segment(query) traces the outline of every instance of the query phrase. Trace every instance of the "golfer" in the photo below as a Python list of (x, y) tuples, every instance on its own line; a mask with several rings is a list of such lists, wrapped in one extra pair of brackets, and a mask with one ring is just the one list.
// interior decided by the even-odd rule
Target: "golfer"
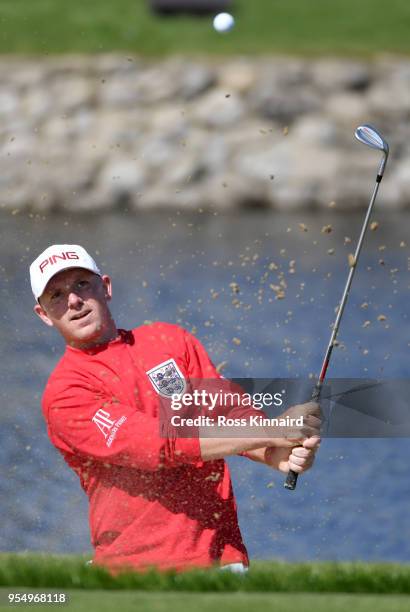
[[(290, 468), (299, 474), (311, 467), (319, 444), (320, 410), (317, 404), (309, 403), (298, 407), (304, 418), (304, 426), (294, 430), (291, 439), (280, 436), (274, 428), (266, 428), (266, 437), (220, 437), (200, 436), (185, 438), (176, 436), (174, 431), (167, 436), (159, 435), (159, 399), (182, 392), (188, 379), (222, 379), (199, 341), (184, 329), (167, 323), (144, 325), (129, 331), (117, 328), (109, 309), (113, 289), (109, 276), (102, 274), (91, 256), (79, 245), (53, 245), (46, 249), (30, 266), (31, 285), (36, 301), (34, 311), (46, 325), (56, 328), (66, 342), (65, 353), (50, 376), (43, 395), (42, 407), (51, 441), (80, 479), (81, 485), (89, 499), (89, 519), (95, 564), (103, 565), (115, 572), (126, 566), (139, 569), (155, 566), (160, 569), (217, 566), (246, 568), (249, 562), (238, 524), (235, 501), (225, 456), (240, 454), (287, 473)], [(241, 417), (254, 413), (254, 408), (237, 408)]]

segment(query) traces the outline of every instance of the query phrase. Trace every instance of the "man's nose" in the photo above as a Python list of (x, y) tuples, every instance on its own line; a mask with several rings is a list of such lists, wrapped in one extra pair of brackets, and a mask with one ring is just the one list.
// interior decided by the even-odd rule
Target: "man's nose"
[(82, 303), (83, 302), (82, 298), (78, 294), (73, 291), (71, 291), (68, 296), (68, 306), (72, 308), (76, 307)]

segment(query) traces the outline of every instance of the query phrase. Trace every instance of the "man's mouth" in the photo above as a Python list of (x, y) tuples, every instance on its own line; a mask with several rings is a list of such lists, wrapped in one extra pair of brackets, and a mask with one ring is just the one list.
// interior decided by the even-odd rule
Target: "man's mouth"
[(79, 313), (75, 315), (71, 318), (71, 322), (73, 320), (79, 320), (83, 318), (88, 315), (91, 311), (92, 310), (86, 310), (86, 311)]

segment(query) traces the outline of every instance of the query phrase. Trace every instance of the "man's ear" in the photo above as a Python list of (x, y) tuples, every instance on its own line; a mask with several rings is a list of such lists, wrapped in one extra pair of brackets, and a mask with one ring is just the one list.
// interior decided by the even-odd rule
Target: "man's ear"
[(41, 305), (37, 303), (34, 307), (34, 311), (44, 323), (51, 327), (52, 325), (53, 327), (53, 323), (51, 320), (47, 315), (46, 311), (43, 309)]
[(108, 275), (104, 275), (101, 277), (103, 283), (105, 295), (107, 301), (110, 301), (112, 297), (112, 285), (110, 277)]

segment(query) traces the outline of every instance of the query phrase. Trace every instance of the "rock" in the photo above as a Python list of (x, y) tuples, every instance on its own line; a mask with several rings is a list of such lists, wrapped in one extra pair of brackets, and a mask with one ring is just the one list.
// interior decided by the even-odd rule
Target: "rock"
[[(342, 155), (338, 154), (338, 162), (333, 171), (329, 176), (329, 180), (322, 185), (322, 189), (318, 195), (318, 205), (328, 209), (329, 202), (335, 201), (337, 206), (337, 210), (351, 210), (359, 208), (367, 208), (370, 200), (372, 188), (374, 184), (375, 174), (377, 167), (374, 152), (363, 147)], [(384, 190), (384, 181), (381, 189)]]
[(19, 113), (21, 108), (20, 104), (20, 100), (16, 90), (11, 87), (7, 88), (3, 87), (0, 90), (0, 119), (6, 120), (10, 117)]
[(179, 95), (186, 100), (192, 100), (205, 92), (215, 85), (216, 79), (216, 74), (214, 70), (208, 67), (194, 64), (187, 64), (184, 69), (180, 78)]
[(22, 98), (22, 110), (25, 115), (32, 120), (37, 121), (46, 120), (48, 115), (54, 111), (54, 100), (44, 88), (36, 87), (31, 88), (27, 88), (25, 94)]
[(69, 128), (70, 137), (75, 139), (78, 142), (85, 138), (89, 138), (91, 134), (95, 124), (95, 113), (93, 113), (91, 109), (85, 108), (80, 108), (74, 113), (72, 113), (69, 119), (69, 123), (70, 129)]
[[(84, 55), (67, 53), (62, 55), (54, 55), (46, 57), (41, 63), (43, 67), (45, 75), (49, 78), (53, 80), (56, 78), (75, 76), (76, 77), (88, 75), (90, 76), (96, 73), (96, 68), (98, 60), (98, 56), (91, 54)], [(119, 63), (119, 58), (117, 58), (117, 63)]]
[(98, 113), (94, 113), (94, 120), (87, 137), (87, 141), (83, 144), (95, 149), (106, 156), (112, 155), (110, 154), (119, 148), (124, 150), (133, 152), (146, 141), (148, 127), (150, 114), (145, 110), (109, 108), (104, 107)]
[(322, 91), (328, 93), (332, 93), (342, 90), (362, 92), (370, 86), (372, 79), (372, 75), (370, 67), (363, 62), (355, 61), (332, 59), (327, 60), (320, 60), (312, 64), (311, 74), (313, 83)]
[(181, 188), (185, 185), (197, 182), (204, 175), (205, 171), (199, 160), (197, 155), (187, 155), (180, 151), (179, 155), (175, 155), (172, 161), (164, 167), (161, 173), (161, 179), (165, 185), (171, 188)]
[(92, 56), (58, 56), (39, 59), (5, 58), (0, 64), (0, 150), (3, 159), (0, 180), (0, 206), (13, 210), (31, 206), (40, 210), (65, 209), (76, 211), (100, 210), (118, 207), (140, 210), (157, 207), (185, 209), (266, 206), (288, 209), (306, 206), (325, 206), (334, 200), (339, 209), (369, 205), (369, 186), (376, 173), (377, 153), (358, 144), (353, 135), (358, 123), (373, 122), (389, 141), (392, 153), (382, 190), (385, 207), (409, 207), (410, 129), (409, 125), (410, 65), (406, 59), (384, 58), (376, 62), (331, 59), (320, 60), (279, 57), (229, 58), (217, 62), (176, 57), (150, 61), (123, 53)]
[(325, 102), (324, 111), (327, 116), (336, 123), (350, 129), (352, 132), (361, 123), (363, 122), (363, 116), (367, 114), (366, 105), (364, 102), (363, 95), (355, 92), (340, 92), (330, 95)]
[(27, 178), (27, 156), (23, 153), (19, 153), (14, 155), (4, 155), (2, 158), (2, 166), (0, 174), (0, 192), (3, 194), (8, 191), (28, 183)]
[(198, 135), (198, 141), (197, 145), (199, 150), (198, 155), (200, 163), (200, 166), (208, 176), (213, 176), (226, 171), (229, 162), (231, 149), (226, 137), (221, 134), (214, 134), (205, 139), (202, 135)]
[(70, 113), (84, 107), (88, 107), (92, 105), (95, 97), (95, 92), (92, 81), (84, 77), (72, 75), (74, 76), (55, 77), (50, 87), (50, 92), (53, 99), (53, 104), (56, 110), (59, 111)]
[[(245, 149), (257, 150), (264, 149), (272, 145), (278, 139), (283, 140), (283, 132), (278, 127), (274, 125), (269, 121), (251, 117), (243, 122), (241, 122), (237, 125), (233, 125), (218, 134), (223, 139), (228, 150), (234, 153), (243, 151)], [(244, 145), (246, 142), (246, 148)]]
[(304, 201), (304, 208), (310, 208), (317, 205), (317, 198), (318, 192), (317, 187), (314, 181), (310, 179), (306, 181), (295, 177), (292, 181), (287, 183), (284, 181), (278, 180), (272, 187), (268, 196), (272, 207), (281, 210), (297, 210), (301, 208), (300, 203)]
[(33, 205), (33, 195), (31, 186), (20, 182), (9, 189), (4, 190), (0, 188), (0, 210), (6, 210), (11, 211), (14, 213), (22, 211)]
[[(28, 58), (23, 61), (16, 58), (8, 58), (10, 63), (6, 62), (4, 64), (6, 67), (7, 76), (11, 83), (24, 93), (31, 92), (36, 89), (40, 89), (45, 93), (48, 73), (46, 66), (43, 62), (39, 62)], [(0, 66), (1, 81), (4, 82), (6, 76)]]
[(145, 189), (142, 193), (138, 195), (134, 202), (134, 209), (139, 210), (166, 209), (191, 210), (197, 210), (203, 206), (203, 195), (201, 190), (197, 188), (187, 187), (178, 190), (170, 188), (164, 185), (155, 185)]
[(235, 208), (261, 208), (269, 206), (267, 183), (256, 180), (230, 172), (226, 172), (217, 176), (213, 176), (208, 182), (203, 197), (203, 205), (209, 208), (224, 210), (231, 210)]
[(391, 80), (387, 87), (385, 81), (380, 81), (371, 88), (366, 97), (366, 102), (370, 113), (377, 114), (382, 117), (386, 117), (391, 121), (393, 115), (397, 119), (409, 117), (410, 82), (403, 82), (396, 80)]
[(302, 59), (290, 57), (276, 57), (258, 61), (258, 67), (255, 71), (255, 65), (253, 64), (256, 75), (255, 89), (264, 84), (269, 88), (274, 89), (278, 86), (284, 89), (299, 88), (303, 86), (309, 86), (311, 83), (311, 63)]
[(109, 53), (107, 54), (98, 54), (93, 57), (93, 66), (95, 75), (98, 75), (101, 79), (111, 75), (117, 75), (127, 73), (134, 73), (139, 70), (144, 68), (145, 62), (136, 56), (129, 54), (120, 54)]
[(7, 122), (0, 122), (0, 142), (5, 144), (23, 135), (24, 139), (28, 133), (36, 133), (37, 135), (38, 131), (35, 125), (31, 124), (29, 120), (20, 113), (14, 114), (9, 118)]
[(94, 188), (92, 188), (79, 192), (74, 192), (68, 197), (59, 202), (59, 208), (76, 213), (87, 213), (99, 211), (111, 210), (118, 206), (118, 202), (112, 200), (106, 190)]
[(106, 107), (115, 108), (117, 111), (123, 107), (133, 107), (139, 99), (139, 93), (136, 73), (126, 73), (123, 75), (114, 72), (100, 79), (98, 86), (97, 97), (97, 104), (101, 107)]
[(273, 91), (265, 87), (255, 95), (252, 101), (252, 105), (259, 114), (264, 118), (270, 119), (285, 125), (292, 122), (297, 118), (304, 114), (320, 111), (322, 106), (321, 100), (318, 94), (311, 89), (297, 87), (286, 90), (277, 85)]
[[(35, 158), (42, 161), (40, 162), (46, 166), (49, 173), (53, 171), (54, 167), (62, 167), (66, 169), (71, 163), (72, 152), (63, 141), (58, 140), (46, 141), (41, 138), (39, 138), (36, 145), (36, 153)], [(80, 142), (76, 148), (75, 155), (79, 163), (88, 169), (87, 159), (89, 156), (89, 150), (85, 151), (81, 150), (81, 144)]]
[(264, 151), (250, 153), (244, 152), (236, 157), (235, 170), (241, 175), (268, 181), (273, 174), (275, 186), (279, 181), (291, 181), (297, 179), (313, 180), (317, 183), (323, 183), (330, 176), (338, 170), (340, 155), (337, 149), (324, 150), (312, 144), (301, 147), (296, 140), (287, 139), (286, 141), (277, 141), (275, 145)]
[[(24, 185), (29, 185), (29, 198), (25, 205), (37, 211), (50, 211), (57, 208), (58, 204), (57, 182), (58, 176), (50, 172), (49, 166), (36, 156), (26, 162), (20, 168), (24, 173)], [(20, 191), (21, 183), (16, 185), (17, 189), (21, 194), (25, 191)], [(65, 172), (67, 175), (67, 167), (65, 167)]]
[(96, 183), (97, 191), (105, 193), (114, 206), (120, 204), (126, 203), (134, 200), (134, 196), (143, 189), (145, 182), (145, 175), (140, 163), (135, 160), (131, 160), (126, 157), (122, 157), (118, 156), (111, 159), (107, 162), (101, 170), (97, 178)]
[(33, 132), (28, 130), (23, 130), (14, 133), (15, 135), (7, 139), (0, 147), (0, 152), (3, 157), (10, 157), (11, 160), (16, 157), (23, 157), (27, 161), (37, 155), (37, 150), (38, 140)]
[(186, 113), (179, 108), (167, 105), (158, 105), (151, 113), (148, 120), (150, 128), (154, 134), (160, 134), (167, 138), (167, 139), (176, 143), (181, 141), (190, 137), (191, 130), (195, 128), (190, 124), (186, 116)]
[(44, 138), (50, 141), (58, 141), (63, 142), (67, 144), (70, 138), (70, 132), (69, 121), (65, 115), (51, 115), (44, 124), (42, 130), (42, 134)]
[[(184, 189), (188, 186), (196, 185), (200, 182), (210, 177), (214, 172), (221, 172), (226, 157), (224, 147), (220, 138), (214, 136), (212, 144), (207, 137), (205, 131), (196, 129), (189, 132), (189, 139), (185, 142), (171, 143), (169, 139), (161, 141), (161, 146), (152, 141), (142, 148), (141, 158), (155, 181), (158, 172), (161, 180), (167, 190)], [(164, 151), (167, 157), (165, 163), (163, 159)], [(163, 147), (165, 141), (167, 148)]]
[(195, 105), (191, 107), (189, 115), (195, 121), (207, 127), (216, 129), (223, 128), (237, 124), (245, 115), (245, 109), (244, 104), (240, 97), (234, 94), (226, 98), (226, 92), (219, 88), (202, 97)]
[(289, 138), (297, 142), (300, 147), (315, 145), (326, 147), (331, 146), (337, 146), (339, 139), (338, 129), (334, 121), (324, 118), (323, 115), (309, 115), (302, 117), (295, 122), (289, 134)]
[(39, 212), (49, 212), (57, 210), (59, 203), (58, 194), (57, 196), (55, 185), (51, 183), (44, 184), (44, 182), (41, 186), (40, 184), (36, 190), (35, 186), (32, 190), (30, 205), (34, 209)]
[[(410, 202), (408, 195), (408, 190), (405, 185), (402, 190), (403, 185), (394, 180), (390, 176), (386, 176), (383, 181), (383, 186), (379, 197), (383, 210), (400, 210), (410, 206)], [(407, 192), (407, 198), (406, 195), (406, 190)]]
[(149, 66), (137, 73), (136, 90), (136, 96), (135, 101), (142, 104), (150, 105), (172, 100), (176, 98), (179, 93), (179, 78), (177, 67), (172, 64), (166, 66), (156, 65)]
[(173, 160), (175, 155), (175, 144), (169, 142), (165, 137), (155, 135), (145, 139), (140, 148), (139, 155), (148, 170), (160, 172), (163, 166)]
[(391, 172), (387, 172), (386, 176), (383, 180), (383, 197), (391, 208), (410, 208), (410, 151), (408, 155), (398, 162), (396, 168)]
[(242, 59), (242, 60), (227, 61), (221, 64), (218, 68), (218, 79), (219, 87), (229, 93), (243, 94), (249, 92), (255, 83), (256, 76), (256, 72), (251, 62)]
[(236, 172), (243, 177), (253, 180), (258, 179), (264, 182), (268, 191), (269, 203), (278, 208), (299, 208), (302, 201), (309, 206), (319, 201), (321, 191), (332, 178), (337, 176), (340, 156), (336, 149), (324, 150), (317, 146), (307, 143), (302, 147), (294, 140), (288, 140), (279, 142), (275, 146), (262, 152), (249, 154), (243, 154), (236, 159), (235, 168)]
[(410, 81), (410, 66), (408, 60), (404, 58), (385, 57), (380, 59), (377, 65), (378, 75), (378, 82), (387, 82), (405, 84), (408, 88)]

